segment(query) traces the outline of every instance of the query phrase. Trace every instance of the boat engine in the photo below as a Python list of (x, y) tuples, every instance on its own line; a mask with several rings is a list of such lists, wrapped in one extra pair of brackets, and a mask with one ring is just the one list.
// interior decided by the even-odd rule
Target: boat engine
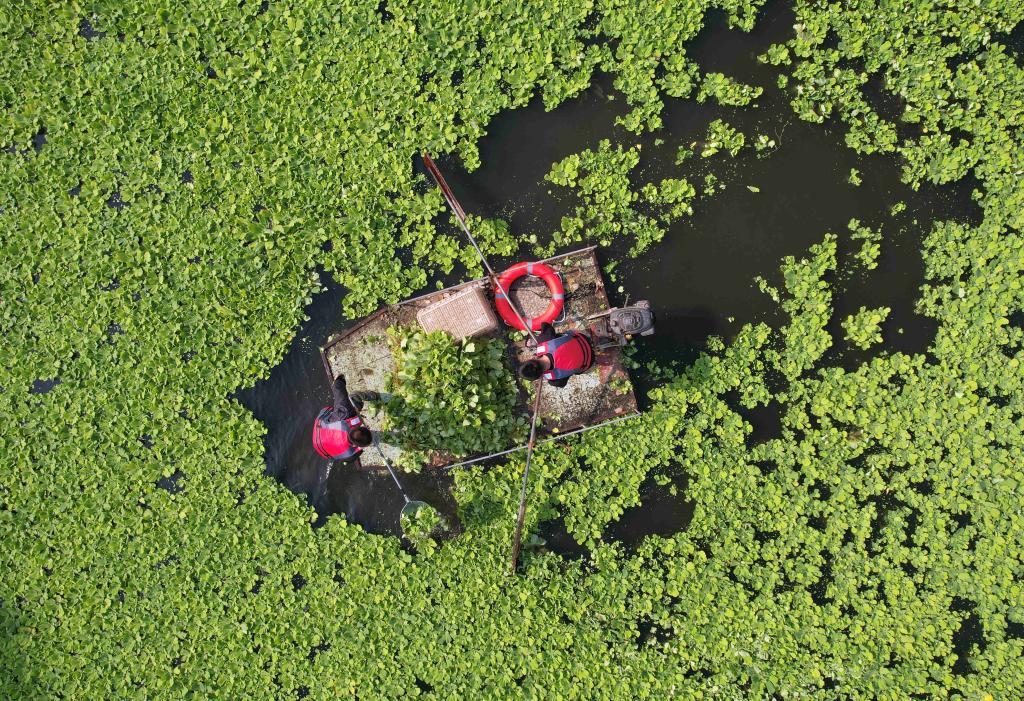
[(604, 337), (599, 344), (599, 348), (622, 346), (634, 335), (648, 336), (654, 334), (654, 316), (648, 301), (642, 300), (630, 306), (615, 308), (590, 316), (590, 320), (602, 319), (606, 322), (607, 334), (597, 334)]

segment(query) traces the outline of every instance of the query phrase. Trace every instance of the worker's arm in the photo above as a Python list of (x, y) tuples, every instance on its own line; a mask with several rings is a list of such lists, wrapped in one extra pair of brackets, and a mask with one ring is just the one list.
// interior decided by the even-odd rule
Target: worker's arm
[(538, 334), (538, 342), (543, 343), (554, 339), (557, 335), (553, 326), (549, 323), (544, 323), (541, 328)]
[(364, 404), (367, 402), (380, 402), (384, 401), (384, 398), (380, 392), (364, 390), (351, 393), (349, 397), (352, 403), (358, 412), (362, 412)]
[(346, 419), (352, 417), (358, 413), (349, 398), (347, 391), (347, 387), (344, 375), (339, 375), (335, 380), (332, 386), (333, 402), (333, 407), (332, 414), (334, 419)]

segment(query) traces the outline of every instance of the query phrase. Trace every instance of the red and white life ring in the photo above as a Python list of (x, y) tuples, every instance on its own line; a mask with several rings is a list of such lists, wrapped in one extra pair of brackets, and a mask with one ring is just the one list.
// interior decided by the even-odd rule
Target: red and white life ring
[[(524, 317), (532, 330), (537, 332), (543, 324), (553, 322), (561, 313), (564, 303), (564, 288), (560, 278), (551, 267), (543, 263), (519, 262), (502, 273), (498, 278), (501, 288), (510, 293), (511, 285), (522, 277), (527, 276), (539, 277), (544, 281), (551, 294), (551, 300), (542, 314), (534, 318)], [(519, 321), (508, 300), (499, 288), (495, 292), (495, 308), (508, 325), (521, 330), (525, 330), (523, 323)]]

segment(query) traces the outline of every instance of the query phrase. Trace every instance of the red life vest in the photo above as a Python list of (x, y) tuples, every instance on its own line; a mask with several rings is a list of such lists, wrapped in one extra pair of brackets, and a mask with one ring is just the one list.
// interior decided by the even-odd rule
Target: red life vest
[(546, 342), (538, 344), (535, 352), (537, 357), (550, 355), (552, 363), (551, 369), (543, 375), (544, 379), (557, 381), (585, 371), (590, 368), (593, 361), (593, 351), (590, 343), (586, 336), (576, 331), (572, 331)]
[(314, 423), (312, 437), (314, 448), (321, 456), (334, 460), (349, 460), (363, 451), (352, 442), (349, 434), (352, 428), (361, 425), (361, 421), (358, 415), (345, 419), (331, 421), (330, 416), (332, 407), (325, 407), (318, 415)]

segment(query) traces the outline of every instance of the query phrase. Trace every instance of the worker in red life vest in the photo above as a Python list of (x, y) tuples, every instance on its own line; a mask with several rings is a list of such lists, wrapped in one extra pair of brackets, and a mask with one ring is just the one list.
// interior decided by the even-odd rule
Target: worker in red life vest
[(565, 387), (572, 375), (586, 372), (593, 365), (594, 353), (592, 342), (586, 334), (574, 331), (560, 335), (556, 334), (551, 324), (543, 324), (538, 337), (538, 345), (535, 350), (536, 357), (525, 362), (519, 369), (520, 376), (528, 380), (536, 380), (543, 376), (554, 387)]
[(364, 401), (380, 400), (380, 395), (375, 392), (361, 392), (348, 396), (344, 375), (339, 375), (332, 386), (333, 406), (322, 408), (314, 423), (312, 437), (314, 447), (320, 455), (331, 460), (347, 462), (355, 459), (361, 453), (363, 448), (369, 446), (373, 439), (371, 431), (362, 424), (359, 413)]

